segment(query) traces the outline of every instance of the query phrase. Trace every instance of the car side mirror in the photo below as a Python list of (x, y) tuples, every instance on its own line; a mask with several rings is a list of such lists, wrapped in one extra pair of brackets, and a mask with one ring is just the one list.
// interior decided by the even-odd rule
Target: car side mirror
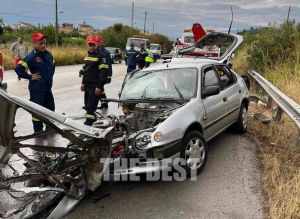
[(209, 86), (205, 88), (204, 87), (203, 95), (202, 93), (203, 98), (207, 98), (206, 97), (215, 95), (219, 94), (220, 90), (219, 86)]

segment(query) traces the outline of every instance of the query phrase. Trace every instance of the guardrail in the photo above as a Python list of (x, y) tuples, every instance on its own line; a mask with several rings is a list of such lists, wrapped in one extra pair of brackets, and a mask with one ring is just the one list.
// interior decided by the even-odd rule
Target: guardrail
[(271, 106), (271, 101), (275, 101), (278, 106), (277, 113), (275, 119), (278, 122), (281, 118), (282, 113), (284, 112), (291, 118), (298, 128), (299, 132), (296, 141), (297, 144), (300, 140), (300, 105), (287, 96), (282, 92), (266, 79), (258, 73), (254, 71), (249, 71), (248, 73), (256, 82), (258, 84), (262, 87), (269, 96), (268, 104), (266, 105)]

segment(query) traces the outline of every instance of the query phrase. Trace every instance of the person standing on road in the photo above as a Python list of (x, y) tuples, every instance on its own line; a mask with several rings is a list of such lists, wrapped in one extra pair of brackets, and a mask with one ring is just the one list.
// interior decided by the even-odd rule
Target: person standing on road
[(131, 72), (136, 69), (137, 61), (138, 52), (134, 49), (134, 45), (133, 42), (130, 46), (130, 50), (126, 51), (125, 62), (127, 66), (127, 73)]
[[(27, 56), (28, 52), (27, 44), (28, 43), (24, 42), (23, 36), (19, 36), (17, 41), (12, 44), (10, 50), (12, 54), (14, 57), (14, 68), (18, 64), (20, 60), (22, 60)], [(19, 80), (22, 78), (18, 77)]]
[(143, 69), (145, 66), (145, 61), (147, 54), (147, 52), (145, 48), (145, 45), (142, 43), (140, 46), (140, 50), (138, 54), (138, 67), (139, 69)]
[(91, 126), (96, 120), (96, 112), (99, 101), (103, 92), (104, 94), (104, 86), (106, 82), (108, 75), (109, 65), (108, 65), (106, 57), (101, 54), (97, 46), (97, 42), (95, 37), (89, 36), (87, 39), (87, 43), (89, 48), (87, 56), (85, 58), (85, 62), (83, 68), (84, 71), (81, 88), (81, 91), (85, 92), (85, 108), (87, 113), (85, 114), (86, 119), (84, 124)]
[[(34, 33), (32, 36), (32, 41), (34, 48), (32, 52), (27, 55), (24, 59), (19, 61), (15, 68), (15, 71), (20, 78), (28, 79), (29, 83), (30, 101), (40, 105), (52, 111), (56, 110), (53, 95), (51, 90), (52, 88), (53, 78), (55, 70), (55, 63), (54, 59), (52, 55), (46, 48), (46, 36), (41, 33)], [(33, 126), (35, 133), (39, 133), (43, 131), (43, 123), (36, 117), (32, 116)], [(27, 72), (28, 68), (31, 74)]]
[[(100, 53), (100, 55), (106, 58), (106, 61), (109, 67), (108, 69), (108, 73), (107, 78), (105, 84), (107, 84), (111, 83), (112, 71), (112, 61), (110, 53), (105, 47), (104, 44), (104, 38), (100, 35), (96, 35), (95, 38), (97, 47)], [(108, 108), (108, 104), (107, 103), (102, 101), (103, 99), (107, 99), (107, 97), (105, 93), (105, 91), (103, 91), (103, 92), (100, 96), (101, 106), (97, 108), (100, 109), (106, 109)]]
[(153, 61), (153, 55), (150, 49), (150, 45), (148, 42), (146, 50), (147, 54), (147, 56), (145, 58), (145, 68), (148, 68), (149, 67), (152, 62), (153, 64), (154, 59)]

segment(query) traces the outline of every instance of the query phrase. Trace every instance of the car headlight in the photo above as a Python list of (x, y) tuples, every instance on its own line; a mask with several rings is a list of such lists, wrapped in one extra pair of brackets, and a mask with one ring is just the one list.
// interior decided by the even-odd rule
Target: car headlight
[(151, 132), (144, 132), (140, 134), (135, 138), (135, 143), (134, 143), (137, 149), (145, 149), (150, 142), (151, 144), (151, 140), (152, 134)]
[(154, 136), (154, 140), (158, 142), (162, 141), (163, 139), (163, 133), (158, 131), (159, 132), (155, 132)]

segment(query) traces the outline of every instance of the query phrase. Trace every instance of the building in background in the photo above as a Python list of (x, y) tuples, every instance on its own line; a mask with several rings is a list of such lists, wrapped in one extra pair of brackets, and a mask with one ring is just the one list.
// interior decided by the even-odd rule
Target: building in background
[(74, 29), (74, 28), (73, 24), (69, 23), (63, 23), (59, 28), (60, 31), (65, 33), (69, 33), (73, 31)]
[(85, 22), (82, 23), (84, 24), (79, 24), (78, 27), (78, 32), (83, 35), (92, 35), (96, 33), (96, 30), (90, 25), (89, 25)]

